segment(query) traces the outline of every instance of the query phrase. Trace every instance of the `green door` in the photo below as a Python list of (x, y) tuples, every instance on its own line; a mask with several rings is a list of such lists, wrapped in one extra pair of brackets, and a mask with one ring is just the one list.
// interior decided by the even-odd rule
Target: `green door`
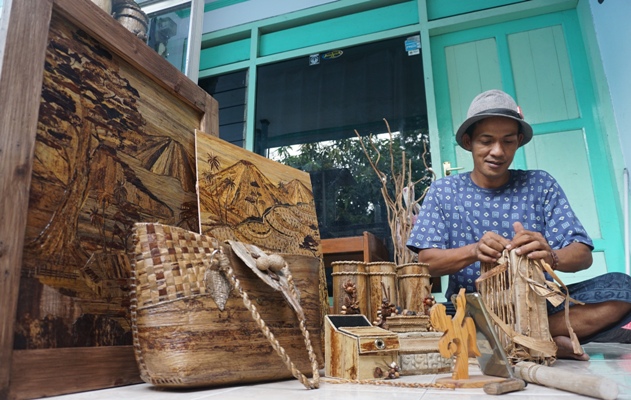
[(565, 283), (570, 283), (610, 271), (624, 272), (621, 215), (612, 175), (613, 171), (606, 143), (600, 132), (596, 111), (591, 74), (587, 66), (586, 55), (575, 10), (571, 10), (457, 32), (434, 37), (431, 43), (436, 97), (437, 121), (440, 134), (440, 163), (448, 162), (451, 167), (469, 171), (472, 167), (470, 154), (458, 147), (454, 137), (455, 130), (466, 117), (467, 108), (474, 96), (488, 89), (501, 89), (512, 95), (521, 107), (527, 121), (532, 124), (535, 134), (533, 141), (519, 150), (511, 167), (517, 169), (542, 169), (548, 171), (559, 181), (570, 200), (572, 207), (594, 241), (594, 264), (589, 270), (574, 274), (561, 274)]

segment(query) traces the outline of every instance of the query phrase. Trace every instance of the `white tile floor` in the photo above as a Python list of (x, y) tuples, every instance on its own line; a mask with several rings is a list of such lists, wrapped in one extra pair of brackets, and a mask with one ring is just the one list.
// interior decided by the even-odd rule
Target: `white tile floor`
[[(295, 399), (314, 400), (345, 399), (352, 400), (423, 400), (472, 399), (497, 398), (497, 396), (486, 395), (482, 389), (430, 389), (351, 384), (335, 384), (328, 382), (327, 378), (323, 378), (318, 390), (307, 390), (297, 380), (251, 385), (199, 390), (174, 391), (161, 390), (146, 384), (141, 384), (54, 397), (49, 399), (68, 400), (99, 400), (122, 399), (147, 400), (199, 400), (203, 399), (242, 400), (254, 399), (259, 400)], [(631, 399), (631, 344), (593, 343), (583, 346), (592, 359), (586, 362), (559, 360), (554, 364), (554, 368), (565, 369), (580, 374), (592, 374), (605, 377), (617, 383), (619, 390), (619, 399)], [(502, 396), (517, 397), (522, 400), (560, 399), (589, 398), (571, 393), (530, 383), (524, 391), (510, 393)], [(434, 382), (437, 378), (451, 375), (442, 373), (441, 375), (427, 375), (407, 376), (393, 382), (406, 382), (429, 383)], [(477, 375), (481, 373), (477, 366), (471, 365), (470, 375)]]

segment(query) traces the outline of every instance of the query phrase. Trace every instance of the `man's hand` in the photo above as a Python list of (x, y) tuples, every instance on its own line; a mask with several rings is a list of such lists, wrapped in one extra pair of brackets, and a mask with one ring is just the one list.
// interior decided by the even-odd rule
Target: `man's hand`
[(537, 260), (543, 260), (550, 265), (553, 265), (554, 259), (553, 260), (552, 249), (541, 233), (525, 230), (523, 226), (520, 222), (516, 222), (512, 225), (516, 233), (511, 242), (507, 244), (506, 249), (509, 250), (515, 249), (516, 254), (526, 256), (530, 259)]
[(505, 238), (493, 232), (487, 231), (483, 236), (475, 245), (473, 248), (475, 255), (475, 259), (487, 263), (494, 263), (501, 257), (502, 251), (510, 245), (510, 242)]
[[(447, 249), (428, 248), (419, 251), (419, 262), (428, 263), (431, 276), (439, 276), (453, 274), (465, 267), (477, 261), (492, 263), (496, 263), (504, 249), (509, 250), (516, 249), (517, 254), (524, 255), (532, 259), (542, 259), (552, 267), (554, 263), (552, 249), (541, 233), (525, 230), (521, 223), (515, 222), (513, 226), (516, 233), (514, 238), (510, 241), (495, 233), (489, 231), (476, 243), (470, 244), (459, 248)], [(556, 268), (564, 272), (575, 272), (588, 268), (592, 262), (591, 248), (582, 243), (576, 242), (556, 251), (559, 262)]]

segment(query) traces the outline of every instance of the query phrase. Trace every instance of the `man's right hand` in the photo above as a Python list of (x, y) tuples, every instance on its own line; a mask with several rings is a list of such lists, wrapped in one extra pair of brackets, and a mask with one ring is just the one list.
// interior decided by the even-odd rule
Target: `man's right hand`
[(504, 249), (510, 242), (506, 239), (495, 233), (487, 231), (477, 243), (470, 244), (459, 248), (449, 249), (444, 249), (430, 248), (424, 249), (419, 252), (419, 262), (428, 263), (431, 276), (439, 276), (453, 274), (465, 267), (478, 261), (490, 263), (495, 263), (501, 256)]
[(487, 231), (483, 236), (472, 248), (475, 255), (476, 260), (487, 263), (495, 263), (501, 256), (503, 251), (510, 242), (509, 240), (491, 231)]

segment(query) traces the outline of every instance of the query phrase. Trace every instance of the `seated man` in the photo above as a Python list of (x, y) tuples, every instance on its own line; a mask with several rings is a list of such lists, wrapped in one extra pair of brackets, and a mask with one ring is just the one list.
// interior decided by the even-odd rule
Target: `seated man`
[[(419, 262), (428, 263), (432, 276), (450, 275), (446, 295), (448, 300), (463, 287), (469, 292), (475, 291), (475, 280), (480, 276), (480, 262), (495, 263), (504, 249), (515, 249), (516, 253), (530, 258), (543, 260), (557, 271), (574, 272), (589, 268), (592, 262), (592, 241), (572, 210), (562, 189), (552, 176), (541, 170), (509, 170), (510, 165), (518, 148), (531, 140), (533, 135), (532, 127), (525, 121), (514, 100), (507, 94), (498, 90), (491, 90), (478, 95), (472, 102), (465, 120), (456, 133), (456, 143), (473, 154), (473, 172), (444, 177), (432, 183), (407, 244), (409, 248), (419, 253)], [(571, 297), (586, 304), (570, 307), (570, 322), (581, 343), (596, 340), (631, 321), (631, 277), (621, 273), (609, 273), (568, 287)], [(548, 303), (550, 332), (558, 348), (557, 358), (590, 359), (586, 354), (574, 354), (564, 318), (564, 304), (554, 308)]]

